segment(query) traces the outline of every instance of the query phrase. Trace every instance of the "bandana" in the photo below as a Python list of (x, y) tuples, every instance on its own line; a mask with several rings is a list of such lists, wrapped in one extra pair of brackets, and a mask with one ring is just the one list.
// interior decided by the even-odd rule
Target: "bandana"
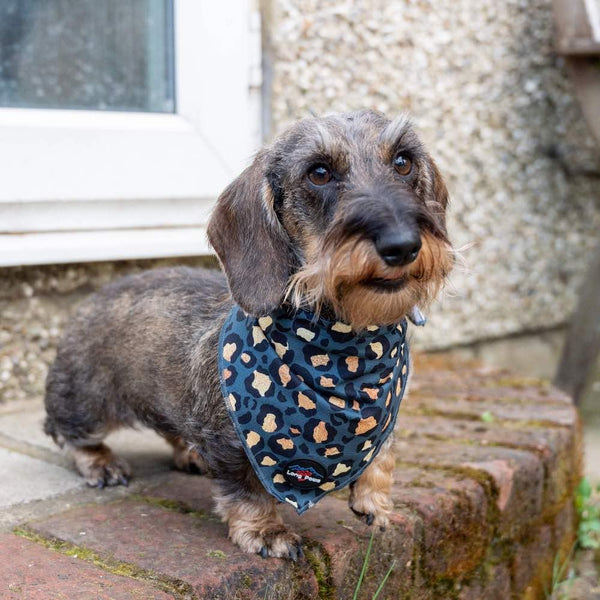
[(219, 364), (222, 392), (234, 426), (253, 468), (267, 491), (280, 501), (289, 502), (300, 515), (328, 493), (354, 482), (374, 458), (393, 429), (408, 376), (409, 350), (406, 340), (406, 321), (391, 326), (371, 327), (357, 335), (347, 324), (314, 317), (312, 313), (300, 310), (292, 314), (282, 310), (260, 318), (248, 316), (237, 304), (230, 313), (221, 331), (219, 347)]

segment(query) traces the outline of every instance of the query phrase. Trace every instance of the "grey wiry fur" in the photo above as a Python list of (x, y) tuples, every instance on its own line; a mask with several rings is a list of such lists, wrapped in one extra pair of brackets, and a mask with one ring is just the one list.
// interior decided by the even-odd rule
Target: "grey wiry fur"
[[(361, 112), (300, 122), (258, 155), (252, 165), (222, 193), (207, 230), (226, 274), (186, 268), (161, 269), (121, 279), (90, 297), (80, 308), (67, 328), (47, 380), (45, 431), (73, 451), (77, 466), (91, 486), (127, 484), (128, 467), (101, 442), (112, 429), (139, 423), (155, 429), (174, 445), (177, 466), (205, 471), (218, 482), (217, 509), (228, 523), (231, 538), (246, 550), (268, 555), (296, 558), (301, 554), (298, 536), (287, 531), (268, 496), (253, 473), (229, 419), (220, 390), (217, 362), (218, 335), (234, 300), (254, 316), (267, 313), (285, 301), (308, 305), (350, 322), (357, 330), (369, 322), (397, 322), (410, 307), (428, 298), (452, 264), (443, 220), (448, 196), (438, 172), (405, 117), (392, 122), (376, 112)], [(387, 456), (357, 481), (351, 497), (352, 508), (369, 522), (385, 524), (392, 464)], [(424, 243), (419, 258), (409, 265), (388, 266), (374, 249), (380, 237), (403, 228), (416, 230)], [(325, 186), (312, 185), (306, 174), (316, 165), (325, 165), (335, 177)], [(400, 151), (411, 158), (414, 167), (411, 175), (400, 177), (391, 163)]]

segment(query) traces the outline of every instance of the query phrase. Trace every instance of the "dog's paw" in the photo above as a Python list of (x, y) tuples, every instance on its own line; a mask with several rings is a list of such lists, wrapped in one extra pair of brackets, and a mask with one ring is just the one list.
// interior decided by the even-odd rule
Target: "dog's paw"
[(354, 487), (349, 500), (349, 506), (352, 511), (358, 518), (369, 526), (373, 525), (383, 531), (389, 526), (392, 504), (388, 495), (383, 493), (377, 492), (362, 493)]
[(238, 528), (230, 528), (230, 536), (233, 542), (237, 544), (241, 549), (249, 553), (258, 554), (264, 558), (272, 557), (290, 559), (288, 560), (296, 561), (304, 556), (302, 548), (302, 539), (296, 534), (287, 530), (284, 526), (276, 526), (259, 531), (250, 529)]
[(186, 449), (175, 449), (173, 457), (175, 466), (176, 469), (182, 471), (194, 474), (205, 475), (208, 471), (207, 465), (203, 457), (196, 451), (192, 449), (184, 448)]
[(121, 485), (128, 486), (131, 474), (129, 466), (125, 460), (116, 457), (113, 461), (97, 465), (88, 470), (84, 476), (88, 486), (102, 488), (106, 486), (112, 486)]
[(75, 460), (77, 468), (85, 480), (88, 486), (102, 488), (106, 486), (128, 485), (131, 474), (131, 470), (127, 462), (123, 459), (116, 456), (105, 446), (100, 449), (80, 449), (75, 452)]

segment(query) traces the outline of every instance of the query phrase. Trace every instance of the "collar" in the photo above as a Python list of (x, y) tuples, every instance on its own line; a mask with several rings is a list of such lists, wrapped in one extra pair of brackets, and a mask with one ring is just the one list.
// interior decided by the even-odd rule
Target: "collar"
[(219, 364), (222, 392), (235, 429), (253, 468), (267, 491), (279, 500), (289, 503), (301, 514), (329, 492), (354, 482), (374, 458), (393, 429), (408, 376), (409, 358), (405, 319), (397, 325), (369, 327), (358, 334), (342, 322), (328, 320), (301, 309), (291, 314), (283, 309), (259, 318), (247, 315), (239, 306), (234, 305), (222, 329), (219, 346)]

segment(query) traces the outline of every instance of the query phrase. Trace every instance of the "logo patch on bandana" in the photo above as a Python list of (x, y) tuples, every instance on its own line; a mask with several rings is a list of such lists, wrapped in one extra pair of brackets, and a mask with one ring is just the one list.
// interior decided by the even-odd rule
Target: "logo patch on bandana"
[(331, 321), (302, 310), (292, 313), (281, 310), (259, 318), (248, 316), (239, 306), (234, 306), (222, 327), (219, 344), (219, 364), (222, 393), (230, 416), (243, 448), (257, 476), (267, 492), (279, 500), (290, 504), (301, 514), (331, 491), (339, 489), (355, 481), (375, 458), (393, 429), (408, 377), (409, 351), (406, 339), (406, 320), (396, 325), (370, 327), (357, 333), (344, 323)]
[(322, 484), (326, 478), (326, 472), (325, 468), (316, 462), (308, 459), (299, 459), (288, 463), (283, 468), (283, 474), (286, 481), (292, 486), (301, 489), (311, 489), (316, 488)]

